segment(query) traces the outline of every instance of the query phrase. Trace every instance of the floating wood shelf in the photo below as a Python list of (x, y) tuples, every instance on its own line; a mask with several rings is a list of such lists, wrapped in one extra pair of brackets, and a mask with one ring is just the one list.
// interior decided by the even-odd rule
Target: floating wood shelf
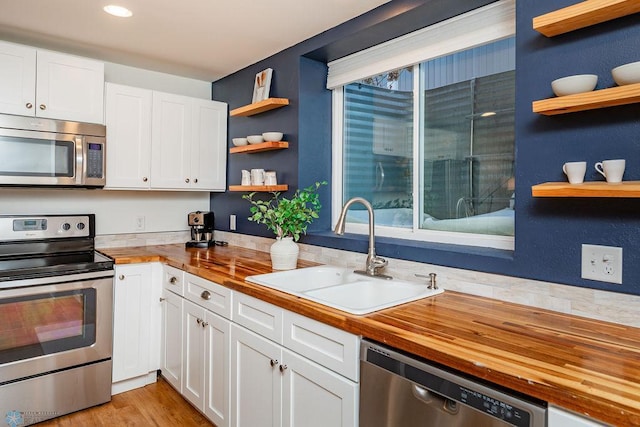
[(533, 28), (537, 31), (546, 36), (551, 37), (611, 20), (636, 13), (640, 12), (640, 2), (637, 0), (587, 0), (565, 8), (564, 8), (533, 18)]
[(254, 186), (232, 185), (229, 186), (229, 191), (234, 192), (280, 192), (289, 190), (287, 184), (282, 185), (268, 186)]
[(230, 116), (244, 116), (242, 117), (250, 116), (268, 111), (274, 109), (280, 108), (289, 105), (289, 100), (285, 98), (268, 98), (268, 99), (255, 103), (243, 106), (230, 111)]
[(640, 83), (621, 86), (577, 94), (539, 100), (532, 103), (533, 112), (545, 115), (556, 115), (609, 107), (631, 104), (640, 102)]
[(285, 149), (289, 146), (288, 142), (282, 141), (276, 142), (266, 142), (258, 144), (251, 144), (243, 146), (239, 146), (231, 147), (229, 151), (231, 153), (254, 153), (274, 150)]
[(566, 182), (552, 182), (544, 183), (532, 186), (532, 197), (588, 197), (592, 198), (596, 197), (601, 198), (640, 198), (640, 181), (627, 181), (620, 183), (592, 182), (587, 182), (579, 184), (570, 184)]

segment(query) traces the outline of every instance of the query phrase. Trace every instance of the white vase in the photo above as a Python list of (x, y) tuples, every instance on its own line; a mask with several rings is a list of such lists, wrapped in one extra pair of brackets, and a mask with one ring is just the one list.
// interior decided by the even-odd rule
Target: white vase
[(275, 270), (289, 270), (297, 268), (297, 262), (299, 250), (298, 244), (293, 241), (293, 237), (285, 237), (283, 238), (277, 238), (275, 243), (271, 244), (270, 252), (272, 264), (272, 268)]

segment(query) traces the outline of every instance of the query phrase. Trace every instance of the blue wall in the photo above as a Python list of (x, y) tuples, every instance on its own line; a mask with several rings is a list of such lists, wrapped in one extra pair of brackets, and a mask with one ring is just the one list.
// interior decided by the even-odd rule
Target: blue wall
[[(448, 266), (636, 294), (640, 292), (640, 199), (532, 199), (530, 187), (536, 183), (566, 180), (560, 168), (565, 161), (586, 160), (590, 166), (586, 180), (602, 180), (593, 169), (594, 162), (609, 158), (627, 158), (626, 180), (640, 180), (640, 109), (639, 104), (549, 117), (531, 113), (531, 101), (551, 97), (550, 81), (570, 74), (593, 73), (599, 76), (598, 89), (614, 86), (609, 70), (617, 65), (640, 60), (640, 28), (638, 14), (548, 39), (531, 29), (532, 17), (573, 4), (576, 0), (521, 0), (517, 2), (516, 153), (516, 243), (514, 252), (378, 238), (376, 248), (379, 255)], [(268, 66), (274, 69), (272, 96), (290, 98), (289, 106), (253, 117), (229, 119), (229, 138), (272, 130), (284, 131), (291, 149), (265, 153), (230, 155), (228, 161), (228, 183), (239, 184), (240, 170), (258, 167), (277, 170), (279, 180), (294, 189), (331, 177), (331, 94), (325, 88), (326, 62), (485, 4), (492, 1), (435, 0), (417, 1), (395, 0), (375, 10), (286, 50), (214, 83), (212, 87), (212, 98), (228, 102), (231, 110), (250, 102), (255, 74)], [(581, 243), (623, 247), (623, 285), (584, 280), (580, 278)], [(367, 236), (336, 237), (330, 230), (330, 194), (326, 186), (321, 194), (324, 207), (320, 218), (302, 242), (365, 253), (367, 249)], [(239, 233), (270, 236), (264, 227), (247, 222), (248, 205), (238, 192), (211, 195), (211, 207), (216, 213), (216, 229), (228, 230), (228, 215), (237, 214)]]

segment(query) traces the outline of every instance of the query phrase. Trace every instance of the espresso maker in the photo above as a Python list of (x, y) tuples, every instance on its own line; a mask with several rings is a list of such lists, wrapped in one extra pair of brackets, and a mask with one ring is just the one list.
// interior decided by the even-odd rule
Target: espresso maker
[(191, 240), (186, 243), (186, 247), (206, 247), (213, 246), (215, 243), (213, 238), (214, 228), (214, 213), (209, 211), (196, 211), (188, 214), (188, 224), (191, 230)]

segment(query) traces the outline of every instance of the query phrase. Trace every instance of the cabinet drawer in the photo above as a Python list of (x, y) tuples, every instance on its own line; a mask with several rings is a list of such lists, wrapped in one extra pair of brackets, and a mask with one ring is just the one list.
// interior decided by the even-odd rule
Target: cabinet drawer
[(163, 269), (163, 288), (179, 295), (184, 296), (184, 271), (164, 264)]
[(234, 296), (233, 307), (233, 321), (249, 329), (254, 332), (280, 344), (282, 344), (283, 309), (242, 293), (236, 292)]
[(284, 327), (283, 345), (299, 354), (304, 356), (327, 368), (358, 383), (359, 375), (359, 347), (360, 337), (336, 328), (289, 311), (284, 311), (283, 323)]
[(232, 303), (232, 291), (225, 287), (189, 273), (185, 273), (185, 279), (184, 294), (185, 298), (227, 319), (231, 319)]

